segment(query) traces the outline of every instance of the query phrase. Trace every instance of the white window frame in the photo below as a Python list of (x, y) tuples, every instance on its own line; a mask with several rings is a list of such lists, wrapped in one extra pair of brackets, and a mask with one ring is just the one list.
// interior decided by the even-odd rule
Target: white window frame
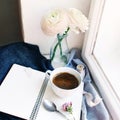
[(107, 0), (91, 0), (91, 6), (89, 15), (90, 25), (89, 29), (85, 35), (85, 37), (82, 50), (82, 56), (85, 62), (89, 68), (89, 69), (94, 80), (100, 92), (104, 102), (105, 102), (106, 107), (107, 107), (109, 112), (112, 117), (113, 120), (120, 120), (120, 114), (119, 116), (120, 108), (120, 101), (111, 85), (106, 76), (104, 72), (101, 68), (94, 55), (93, 52), (95, 45), (96, 40), (98, 31), (99, 30), (99, 26), (101, 19), (102, 13), (104, 12), (104, 8), (105, 2)]

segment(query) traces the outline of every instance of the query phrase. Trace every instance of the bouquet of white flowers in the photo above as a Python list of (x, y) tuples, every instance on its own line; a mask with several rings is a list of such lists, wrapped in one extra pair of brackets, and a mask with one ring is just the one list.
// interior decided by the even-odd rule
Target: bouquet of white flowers
[(50, 57), (51, 61), (53, 60), (58, 46), (60, 50), (60, 58), (64, 60), (65, 64), (67, 62), (67, 58), (63, 53), (61, 43), (63, 39), (67, 36), (69, 30), (73, 31), (78, 34), (78, 33), (83, 32), (85, 32), (88, 28), (89, 23), (88, 20), (83, 13), (79, 10), (75, 8), (64, 9), (62, 8), (60, 9), (55, 9), (51, 11), (50, 11), (44, 16), (43, 17), (41, 21), (41, 27), (43, 31), (46, 35), (53, 36), (57, 35), (57, 39), (58, 41), (54, 47), (54, 48)]

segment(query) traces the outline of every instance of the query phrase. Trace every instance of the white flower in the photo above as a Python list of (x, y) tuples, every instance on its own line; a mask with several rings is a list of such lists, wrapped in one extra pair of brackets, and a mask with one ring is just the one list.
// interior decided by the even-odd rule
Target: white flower
[(68, 11), (69, 22), (69, 26), (71, 29), (72, 30), (76, 32), (77, 33), (79, 33), (81, 30), (81, 32), (85, 32), (88, 28), (89, 23), (88, 20), (84, 14), (79, 10), (75, 8), (70, 8)]
[(57, 35), (57, 40), (58, 40), (54, 47), (53, 52), (51, 55), (51, 62), (54, 59), (57, 48), (58, 46), (60, 50), (60, 54), (62, 61), (63, 59), (65, 63), (67, 60), (67, 58), (64, 54), (63, 56), (61, 44), (62, 40), (66, 37), (70, 29), (71, 30), (77, 33), (81, 32), (85, 32), (88, 28), (88, 19), (84, 16), (82, 12), (77, 9), (73, 8), (69, 8), (71, 9), (66, 10), (68, 9), (54, 9), (51, 11), (46, 15), (42, 18), (41, 23), (41, 27), (43, 31), (46, 35), (48, 35), (52, 36)]
[(67, 9), (54, 9), (47, 14), (47, 15), (43, 17), (41, 23), (41, 27), (43, 31), (46, 35), (50, 35), (53, 36), (58, 34), (59, 33), (64, 33), (64, 32), (69, 26), (70, 30), (71, 30), (75, 32), (76, 33), (84, 32), (88, 29), (89, 23), (87, 17), (79, 10), (75, 8), (71, 8)]
[(68, 26), (68, 18), (66, 14), (66, 11), (63, 9), (55, 9), (51, 11), (47, 14), (47, 15), (42, 18), (41, 27), (44, 33), (48, 35), (52, 36), (65, 31)]

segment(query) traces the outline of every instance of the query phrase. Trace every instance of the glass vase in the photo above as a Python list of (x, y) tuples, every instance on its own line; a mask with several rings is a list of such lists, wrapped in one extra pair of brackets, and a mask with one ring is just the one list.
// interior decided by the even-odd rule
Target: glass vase
[(67, 36), (61, 39), (56, 38), (53, 42), (53, 43), (50, 50), (50, 57), (51, 63), (54, 68), (61, 67), (65, 66), (67, 64), (69, 57), (69, 50), (67, 40)]

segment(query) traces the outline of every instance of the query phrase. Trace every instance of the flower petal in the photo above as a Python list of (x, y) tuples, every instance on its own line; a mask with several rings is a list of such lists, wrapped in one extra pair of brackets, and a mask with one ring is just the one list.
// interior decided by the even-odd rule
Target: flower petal
[(56, 34), (64, 32), (67, 28), (68, 26), (68, 19), (66, 13), (67, 12), (63, 9), (54, 9), (54, 10), (50, 12), (45, 16), (42, 18), (41, 27), (44, 33), (51, 36), (56, 35)]

